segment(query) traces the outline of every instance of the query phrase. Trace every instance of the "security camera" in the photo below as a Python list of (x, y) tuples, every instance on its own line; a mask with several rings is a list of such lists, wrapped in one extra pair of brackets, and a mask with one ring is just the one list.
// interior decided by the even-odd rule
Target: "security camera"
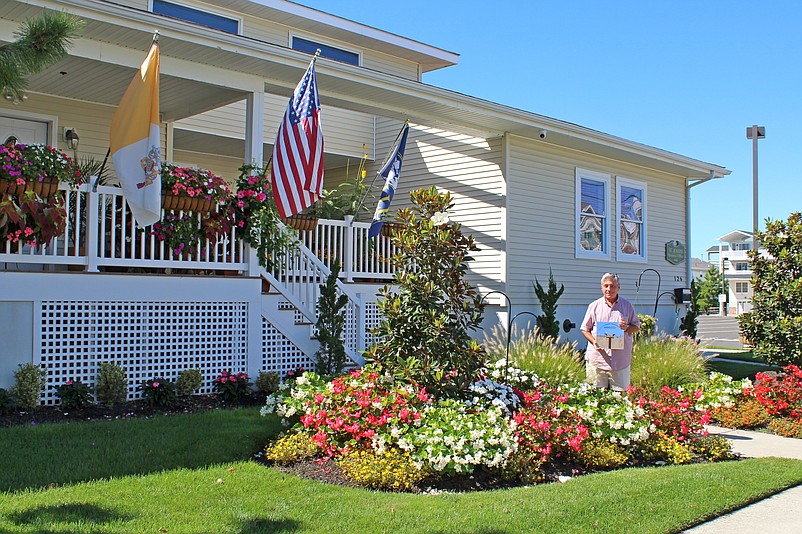
[(546, 139), (548, 132), (545, 130), (541, 130), (539, 133), (539, 138), (542, 139)]

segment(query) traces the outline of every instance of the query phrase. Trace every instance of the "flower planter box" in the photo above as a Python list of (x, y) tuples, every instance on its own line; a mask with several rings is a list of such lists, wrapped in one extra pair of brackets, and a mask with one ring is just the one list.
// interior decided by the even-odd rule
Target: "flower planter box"
[(315, 230), (318, 224), (318, 217), (311, 215), (307, 215), (298, 214), (289, 217), (284, 221), (286, 225), (299, 231), (310, 231)]
[(0, 194), (6, 194), (14, 196), (18, 198), (24, 196), (25, 192), (30, 190), (43, 199), (51, 198), (58, 190), (59, 182), (56, 178), (49, 177), (45, 177), (43, 181), (39, 182), (28, 183), (20, 185), (13, 181), (4, 179), (0, 179)]
[(213, 200), (209, 200), (204, 198), (169, 195), (162, 193), (162, 208), (166, 210), (183, 211), (202, 213), (208, 213), (214, 210), (216, 204)]

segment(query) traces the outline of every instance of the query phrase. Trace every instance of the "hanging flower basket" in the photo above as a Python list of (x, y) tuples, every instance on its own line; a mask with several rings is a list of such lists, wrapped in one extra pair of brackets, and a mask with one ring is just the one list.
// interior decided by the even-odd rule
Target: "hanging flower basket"
[(311, 231), (315, 230), (318, 224), (318, 217), (313, 215), (300, 214), (296, 214), (285, 219), (285, 224), (299, 231)]
[(162, 209), (199, 213), (211, 213), (218, 204), (228, 201), (231, 197), (231, 193), (223, 179), (204, 169), (196, 169), (185, 167), (177, 167), (166, 162), (162, 167)]
[(178, 195), (162, 194), (162, 208), (166, 210), (183, 211), (199, 213), (209, 213), (213, 211), (217, 203), (213, 200), (195, 197), (189, 197)]
[(31, 145), (17, 144), (12, 146), (0, 146), (0, 194), (15, 196), (20, 199), (24, 196), (26, 191), (33, 191), (40, 199), (47, 199), (54, 196), (58, 189), (59, 182), (64, 181), (71, 185), (76, 186), (83, 183), (83, 178), (78, 168), (69, 157), (55, 148), (44, 145)]

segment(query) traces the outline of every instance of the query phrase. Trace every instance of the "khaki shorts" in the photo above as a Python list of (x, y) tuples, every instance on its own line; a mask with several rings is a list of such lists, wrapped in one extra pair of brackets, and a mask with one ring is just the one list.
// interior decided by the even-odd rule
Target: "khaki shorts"
[(618, 391), (626, 391), (630, 384), (630, 366), (619, 370), (609, 370), (599, 369), (590, 363), (586, 361), (586, 380), (587, 382), (600, 388), (607, 388)]

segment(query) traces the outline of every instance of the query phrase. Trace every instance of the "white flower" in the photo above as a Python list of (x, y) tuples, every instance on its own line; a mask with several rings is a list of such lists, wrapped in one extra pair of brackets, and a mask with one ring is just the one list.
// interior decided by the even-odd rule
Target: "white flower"
[(448, 213), (444, 212), (436, 212), (431, 218), (432, 223), (436, 226), (447, 224), (449, 221)]

